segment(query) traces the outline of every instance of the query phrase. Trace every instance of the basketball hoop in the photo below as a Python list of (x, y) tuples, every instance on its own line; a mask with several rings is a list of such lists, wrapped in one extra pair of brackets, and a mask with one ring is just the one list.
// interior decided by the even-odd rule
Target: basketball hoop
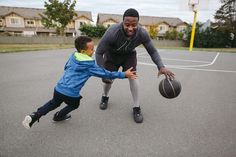
[(195, 12), (196, 10), (197, 12), (197, 7), (199, 4), (199, 0), (189, 0), (188, 3), (189, 8), (190, 10)]
[(191, 52), (193, 48), (194, 39), (195, 33), (196, 24), (198, 11), (204, 11), (209, 10), (209, 1), (211, 0), (180, 0), (181, 2), (179, 6), (180, 6), (180, 10), (182, 11), (186, 11), (188, 10), (193, 12), (194, 14), (194, 18), (192, 28), (190, 43), (189, 50)]

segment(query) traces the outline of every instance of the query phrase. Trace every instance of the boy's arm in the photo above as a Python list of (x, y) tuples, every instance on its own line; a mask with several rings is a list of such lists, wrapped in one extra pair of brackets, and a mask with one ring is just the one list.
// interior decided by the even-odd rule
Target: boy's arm
[(110, 80), (117, 78), (123, 79), (124, 78), (135, 79), (137, 78), (136, 71), (132, 71), (133, 67), (130, 68), (124, 72), (116, 72), (118, 71), (113, 72), (103, 69), (105, 68), (100, 67), (96, 64), (93, 65), (93, 66), (89, 68), (90, 77), (91, 76), (93, 76), (103, 78), (112, 79)]
[(100, 67), (96, 64), (94, 64), (93, 67), (89, 68), (89, 72), (91, 76), (99, 77), (102, 78), (113, 79), (117, 78), (122, 79), (126, 78), (125, 73), (126, 72), (111, 72)]

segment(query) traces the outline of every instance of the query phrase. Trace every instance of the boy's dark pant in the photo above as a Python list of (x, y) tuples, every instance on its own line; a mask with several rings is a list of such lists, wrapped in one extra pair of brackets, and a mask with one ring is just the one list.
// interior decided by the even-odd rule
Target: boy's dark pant
[(53, 99), (48, 102), (44, 105), (39, 108), (38, 107), (37, 113), (40, 118), (43, 115), (45, 115), (49, 112), (55, 109), (60, 106), (63, 102), (67, 104), (67, 106), (60, 110), (57, 116), (59, 117), (63, 117), (64, 116), (70, 112), (78, 108), (80, 104), (80, 99), (83, 97), (71, 97), (64, 95), (60, 93), (55, 90), (54, 91)]

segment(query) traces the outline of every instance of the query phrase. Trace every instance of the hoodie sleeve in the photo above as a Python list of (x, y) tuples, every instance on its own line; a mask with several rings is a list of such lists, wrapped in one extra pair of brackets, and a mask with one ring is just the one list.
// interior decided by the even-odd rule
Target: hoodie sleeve
[(113, 41), (113, 37), (114, 31), (113, 27), (109, 27), (105, 33), (102, 37), (96, 49), (95, 58), (96, 56), (96, 61), (99, 66), (104, 66), (104, 55), (105, 53), (109, 53), (109, 46), (112, 41)]
[(93, 76), (103, 78), (111, 79), (115, 79), (117, 78), (122, 79), (126, 78), (125, 75), (125, 73), (123, 72), (111, 72), (100, 67), (96, 64), (94, 64), (90, 69), (89, 67), (89, 72), (91, 76)]
[(160, 71), (161, 66), (162, 67), (165, 67), (159, 54), (157, 50), (154, 46), (149, 36), (145, 30), (143, 30), (142, 33), (143, 39), (142, 37), (143, 41), (143, 44), (145, 48), (150, 56), (152, 60), (157, 66)]

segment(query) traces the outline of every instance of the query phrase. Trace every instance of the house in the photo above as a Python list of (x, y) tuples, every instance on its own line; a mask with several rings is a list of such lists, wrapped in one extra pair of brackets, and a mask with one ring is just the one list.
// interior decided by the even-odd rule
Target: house
[[(51, 36), (56, 35), (56, 30), (52, 28), (48, 29), (43, 26), (41, 20), (41, 16), (38, 14), (43, 14), (44, 10), (46, 9), (28, 8), (20, 7), (16, 7), (0, 6), (0, 33), (5, 33), (9, 35), (22, 35), (26, 36), (39, 35)], [(91, 12), (87, 11), (76, 11), (77, 15), (73, 19), (71, 23), (67, 25), (65, 32), (66, 36), (71, 36), (80, 35), (81, 33), (79, 30), (80, 26), (84, 24), (91, 24), (92, 20), (92, 16)]]
[[(146, 16), (140, 16), (139, 22), (142, 27), (148, 31), (150, 28), (150, 26), (155, 26), (156, 28), (158, 33), (157, 36), (158, 39), (163, 39), (165, 33), (168, 31), (175, 29), (179, 32), (184, 32), (184, 31), (187, 27), (188, 24), (180, 19), (179, 18), (165, 17)], [(111, 25), (122, 22), (123, 18), (123, 15), (113, 14), (109, 14), (99, 13), (97, 17), (97, 25), (104, 25), (102, 26), (108, 27)]]

